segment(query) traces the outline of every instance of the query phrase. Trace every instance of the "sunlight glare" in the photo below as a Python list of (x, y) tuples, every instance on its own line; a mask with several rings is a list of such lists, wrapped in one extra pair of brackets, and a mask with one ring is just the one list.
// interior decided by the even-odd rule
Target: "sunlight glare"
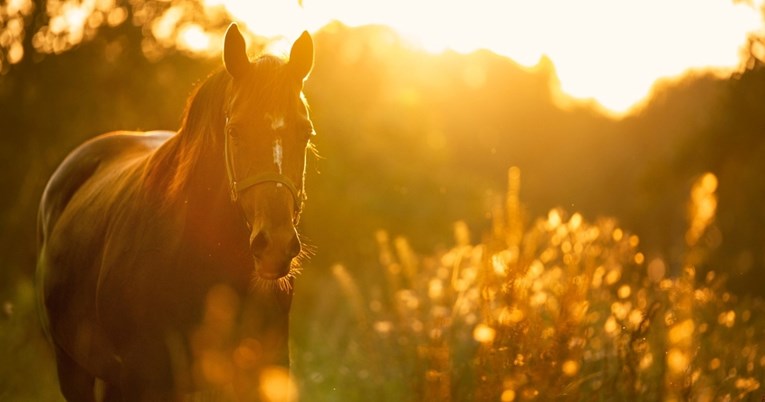
[(730, 74), (739, 67), (741, 49), (750, 33), (762, 29), (761, 9), (764, 1), (736, 2), (721, 0), (647, 0), (639, 2), (623, 0), (582, 0), (574, 2), (562, 0), (479, 0), (458, 2), (391, 0), (384, 2), (336, 0), (304, 1), (302, 7), (295, 1), (205, 0), (208, 7), (223, 5), (253, 32), (266, 37), (295, 39), (302, 30), (316, 31), (335, 19), (350, 26), (380, 24), (389, 26), (413, 43), (431, 52), (450, 50), (466, 53), (481, 49), (487, 49), (508, 57), (525, 67), (535, 67), (545, 55), (552, 60), (565, 99), (560, 102), (576, 100), (594, 101), (614, 114), (621, 114), (645, 100), (658, 80), (678, 77), (690, 71), (714, 71), (720, 74)]
[(260, 377), (261, 387), (261, 396), (264, 401), (271, 402), (291, 402), (297, 400), (298, 392), (297, 386), (286, 368), (275, 366), (269, 366), (262, 370)]
[(186, 24), (179, 30), (178, 37), (178, 43), (181, 48), (190, 50), (194, 52), (201, 52), (207, 50), (210, 46), (211, 42), (210, 38), (198, 24)]
[(501, 395), (501, 401), (504, 402), (510, 402), (514, 401), (516, 396), (516, 392), (515, 391), (511, 389), (507, 389), (506, 391), (505, 389)]
[(669, 349), (667, 356), (667, 365), (671, 372), (675, 374), (685, 372), (688, 368), (689, 363), (689, 359), (687, 355), (681, 350), (676, 348)]
[(496, 330), (488, 325), (482, 323), (475, 327), (473, 334), (474, 339), (479, 342), (484, 344), (488, 344), (492, 343), (495, 338), (496, 334)]
[(567, 376), (572, 377), (576, 375), (579, 371), (580, 367), (581, 366), (579, 362), (574, 360), (566, 360), (563, 364), (561, 368), (562, 372)]
[(305, 29), (315, 31), (323, 25), (307, 24), (306, 13), (300, 7), (297, 1), (277, 1), (273, 0), (267, 1), (231, 0), (205, 0), (205, 5), (209, 7), (217, 7), (223, 4), (232, 15), (252, 32), (265, 37), (271, 38), (290, 37), (294, 40)]

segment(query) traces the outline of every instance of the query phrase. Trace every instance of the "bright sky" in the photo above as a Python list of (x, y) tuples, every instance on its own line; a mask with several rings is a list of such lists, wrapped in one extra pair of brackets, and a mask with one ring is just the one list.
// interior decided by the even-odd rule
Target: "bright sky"
[(711, 69), (728, 74), (739, 66), (740, 51), (749, 32), (764, 32), (761, 11), (765, 0), (738, 1), (735, 5), (731, 0), (384, 0), (304, 0), (302, 9), (296, 0), (207, 0), (208, 5), (225, 5), (233, 16), (258, 35), (294, 39), (305, 29), (314, 32), (334, 19), (353, 26), (375, 23), (389, 25), (410, 40), (433, 52), (451, 49), (466, 53), (484, 47), (530, 68), (536, 65), (542, 55), (547, 55), (554, 64), (564, 93), (576, 99), (594, 99), (608, 110), (620, 114), (647, 97), (656, 79), (679, 76), (690, 70)]

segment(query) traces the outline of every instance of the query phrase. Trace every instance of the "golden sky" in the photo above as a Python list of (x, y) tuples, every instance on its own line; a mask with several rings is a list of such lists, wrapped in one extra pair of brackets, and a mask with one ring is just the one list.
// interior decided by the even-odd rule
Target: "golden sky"
[(677, 77), (691, 70), (713, 70), (728, 74), (738, 67), (742, 47), (751, 32), (763, 32), (762, 7), (765, 0), (738, 1), (722, 0), (511, 0), (304, 0), (301, 8), (297, 1), (271, 0), (205, 0), (208, 6), (224, 6), (253, 32), (263, 36), (293, 39), (303, 30), (315, 31), (334, 19), (349, 25), (382, 24), (392, 27), (413, 43), (433, 52), (449, 49), (464, 52), (485, 48), (508, 57), (525, 66), (532, 67), (546, 54), (554, 64), (564, 93), (576, 99), (594, 99), (609, 111), (623, 113), (647, 97), (656, 79)]

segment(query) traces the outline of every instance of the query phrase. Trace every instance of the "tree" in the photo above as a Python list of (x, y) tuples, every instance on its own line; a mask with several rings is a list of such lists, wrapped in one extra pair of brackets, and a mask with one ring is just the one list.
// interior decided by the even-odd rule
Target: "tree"
[(209, 7), (197, 0), (183, 0), (170, 2), (153, 0), (109, 0), (87, 1), (61, 0), (11, 0), (0, 6), (0, 74), (7, 74), (13, 66), (38, 61), (50, 54), (60, 54), (94, 39), (100, 31), (126, 24), (137, 28), (143, 37), (141, 47), (145, 56), (156, 59), (170, 49), (188, 50), (203, 54), (205, 50), (215, 51), (214, 43), (210, 42), (212, 48), (208, 49), (193, 41), (204, 37), (208, 32), (219, 35), (227, 24), (230, 18), (225, 8), (221, 5)]

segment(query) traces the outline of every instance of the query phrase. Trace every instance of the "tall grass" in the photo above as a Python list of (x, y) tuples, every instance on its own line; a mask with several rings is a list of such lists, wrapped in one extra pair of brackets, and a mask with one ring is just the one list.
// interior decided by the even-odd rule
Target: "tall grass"
[(505, 205), (494, 210), (492, 231), (478, 244), (473, 244), (465, 223), (455, 224), (455, 246), (431, 256), (417, 256), (402, 237), (391, 239), (385, 231), (377, 234), (380, 262), (385, 274), (379, 291), (364, 292), (342, 266), (333, 270), (361, 326), (370, 330), (359, 332), (368, 348), (368, 364), (393, 387), (400, 387), (406, 401), (505, 401), (550, 400), (600, 401), (759, 400), (765, 393), (761, 386), (765, 375), (765, 307), (761, 300), (740, 299), (725, 290), (724, 278), (712, 271), (699, 278), (695, 272), (709, 250), (708, 230), (716, 212), (716, 178), (711, 173), (698, 178), (689, 201), (689, 220), (684, 261), (676, 267), (659, 257), (648, 259), (640, 250), (640, 239), (606, 217), (589, 223), (581, 214), (552, 209), (547, 216), (526, 221), (519, 197), (520, 172), (514, 168), (509, 173), (509, 189)]
[[(381, 269), (360, 275), (337, 264), (325, 276), (308, 271), (298, 282), (292, 332), (294, 371), (302, 401), (437, 401), (441, 402), (484, 401), (760, 401), (765, 395), (765, 303), (759, 299), (742, 299), (725, 290), (724, 266), (700, 272), (712, 247), (720, 242), (714, 229), (717, 179), (711, 173), (701, 176), (690, 191), (685, 256), (677, 263), (641, 253), (640, 239), (607, 217), (589, 221), (580, 214), (553, 209), (545, 217), (527, 218), (519, 198), (520, 170), (510, 169), (507, 198), (492, 212), (492, 228), (476, 245), (465, 223), (454, 224), (454, 246), (428, 255), (417, 255), (404, 237), (393, 237), (381, 230), (376, 236), (379, 261), (371, 265)], [(0, 322), (0, 380), (0, 400), (59, 400), (52, 355), (38, 327), (31, 281), (20, 281), (3, 296)]]
[(31, 280), (22, 279), (0, 292), (0, 302), (2, 306), (0, 313), (0, 363), (0, 401), (63, 401), (59, 394), (52, 349), (44, 338), (35, 306), (34, 286)]

